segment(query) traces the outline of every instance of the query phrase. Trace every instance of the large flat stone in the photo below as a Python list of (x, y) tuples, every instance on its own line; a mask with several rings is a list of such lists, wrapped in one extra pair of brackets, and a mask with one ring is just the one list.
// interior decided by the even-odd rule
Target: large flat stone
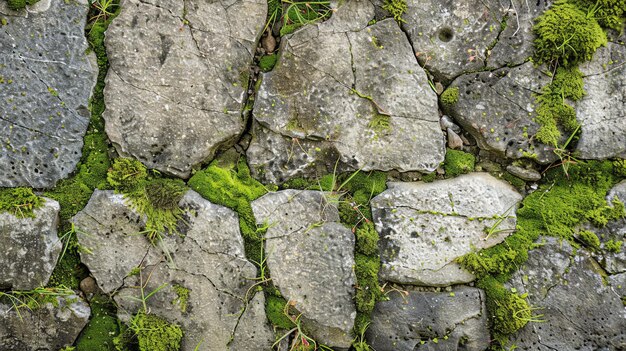
[(272, 276), (272, 281), (286, 299), (293, 302), (296, 309), (302, 313), (304, 324), (311, 332), (311, 336), (319, 342), (333, 347), (348, 348), (352, 340), (351, 332), (353, 327), (356, 310), (353, 299), (356, 279), (354, 271), (354, 234), (339, 222), (339, 216), (336, 207), (326, 199), (324, 193), (313, 191), (286, 190), (267, 194), (251, 203), (257, 223), (268, 227), (265, 238), (266, 246), (267, 264)]
[[(273, 71), (263, 74), (253, 111), (256, 121), (267, 130), (256, 133), (248, 152), (248, 158), (254, 176), (267, 182), (282, 182), (293, 176), (315, 176), (315, 170), (322, 167), (331, 172), (338, 161), (340, 167), (366, 170), (433, 171), (443, 159), (445, 153), (443, 135), (439, 128), (436, 96), (429, 86), (425, 73), (415, 58), (408, 39), (394, 20), (388, 19), (367, 27), (367, 16), (361, 16), (352, 22), (342, 13), (355, 6), (359, 8), (372, 6), (366, 1), (348, 1), (329, 21), (305, 27), (281, 40), (281, 56)], [(269, 166), (266, 159), (277, 156)], [(374, 18), (372, 7), (369, 18)]]
[(6, 1), (0, 2), (0, 16), (8, 23), (0, 26), (0, 134), (2, 138), (0, 145), (0, 187), (30, 186), (37, 188), (53, 187), (57, 181), (68, 176), (74, 169), (80, 159), (83, 140), (89, 121), (88, 101), (96, 79), (97, 67), (91, 63), (86, 53), (88, 48), (84, 33), (88, 7), (86, 1), (43, 0), (28, 10), (17, 12), (9, 10)]
[(0, 289), (29, 290), (46, 285), (56, 264), (63, 245), (57, 234), (59, 204), (53, 200), (44, 198), (45, 202), (41, 208), (34, 210), (34, 218), (20, 218), (8, 213), (0, 213), (0, 258)]
[(473, 351), (483, 351), (489, 346), (490, 340), (484, 291), (464, 286), (459, 286), (447, 292), (420, 291), (410, 287), (402, 287), (401, 291), (391, 292), (388, 300), (377, 303), (372, 314), (372, 322), (366, 333), (367, 342), (377, 351), (410, 351), (417, 350), (440, 351), (458, 350)]
[(88, 323), (91, 312), (89, 305), (81, 298), (75, 295), (57, 297), (55, 304), (48, 302), (31, 309), (22, 307), (17, 312), (13, 305), (0, 303), (0, 350), (7, 351), (57, 351), (73, 344), (81, 331)]
[(107, 109), (104, 114), (107, 135), (122, 154), (134, 156), (147, 166), (184, 178), (189, 176), (191, 167), (212, 158), (218, 148), (228, 146), (244, 129), (246, 123), (241, 111), (247, 95), (249, 71), (257, 41), (264, 26), (267, 8), (266, 2), (259, 0), (239, 0), (230, 2), (185, 0), (170, 0), (148, 1), (126, 0), (121, 3), (122, 10), (109, 27), (106, 34), (106, 44), (110, 65), (106, 80), (105, 99)]
[(474, 251), (493, 246), (503, 241), (515, 228), (516, 218), (515, 214), (516, 206), (522, 198), (511, 186), (486, 173), (471, 173), (456, 178), (428, 183), (388, 183), (388, 189), (376, 197), (371, 202), (373, 218), (377, 230), (381, 236), (381, 265), (380, 276), (383, 280), (401, 283), (431, 286), (444, 286), (473, 281), (475, 277), (455, 262), (457, 258)]
[[(232, 210), (211, 203), (192, 191), (188, 191), (179, 204), (186, 212), (185, 220), (179, 226), (184, 237), (167, 236), (155, 248), (141, 233), (145, 220), (132, 210), (122, 197), (109, 191), (96, 191), (85, 209), (77, 214), (72, 220), (79, 232), (78, 238), (81, 245), (89, 249), (90, 253), (82, 254), (82, 259), (105, 292), (111, 293), (119, 307), (118, 317), (127, 322), (135, 312), (143, 310), (140, 285), (146, 294), (162, 286), (161, 290), (147, 300), (147, 307), (153, 313), (181, 326), (185, 334), (182, 343), (182, 351), (192, 351), (200, 343), (203, 349), (211, 351), (269, 349), (274, 338), (265, 316), (263, 294), (250, 289), (256, 275), (256, 267), (246, 259), (237, 216)], [(181, 305), (177, 291), (181, 287), (187, 289), (189, 293), (186, 309)]]

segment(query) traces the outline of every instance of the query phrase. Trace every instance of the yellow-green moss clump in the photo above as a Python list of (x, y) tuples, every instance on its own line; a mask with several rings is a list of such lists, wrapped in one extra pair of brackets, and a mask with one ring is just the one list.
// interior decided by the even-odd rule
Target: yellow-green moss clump
[(259, 67), (263, 72), (267, 72), (271, 71), (274, 67), (276, 63), (278, 58), (277, 54), (273, 54), (269, 55), (265, 55), (260, 58), (259, 63)]
[[(522, 296), (514, 297), (504, 286), (510, 275), (527, 260), (529, 251), (540, 236), (551, 236), (568, 240), (575, 247), (579, 246), (575, 241), (577, 232), (575, 228), (584, 223), (589, 222), (599, 227), (606, 225), (608, 221), (626, 216), (624, 206), (618, 200), (608, 205), (605, 198), (609, 189), (621, 180), (613, 172), (613, 164), (608, 161), (603, 162), (589, 161), (570, 165), (567, 178), (559, 167), (546, 173), (543, 185), (524, 199), (521, 207), (517, 212), (517, 231), (506, 238), (504, 242), (491, 248), (468, 254), (459, 259), (460, 264), (478, 277), (477, 286), (485, 290), (488, 298), (488, 306), (494, 338), (504, 344), (511, 333), (517, 330), (530, 321), (531, 310)], [(592, 245), (598, 244), (592, 237)]]
[(599, 47), (608, 44), (606, 35), (590, 11), (586, 11), (567, 0), (560, 0), (555, 3), (537, 19), (537, 22), (533, 28), (536, 38), (534, 43), (535, 51), (533, 58), (536, 64), (557, 62), (566, 67), (573, 67), (583, 62), (591, 60), (595, 52)]
[(15, 11), (23, 9), (28, 5), (29, 6), (33, 5), (39, 1), (40, 0), (7, 0), (8, 5), (10, 9)]
[(440, 95), (440, 100), (444, 107), (449, 107), (454, 105), (458, 102), (459, 98), (459, 88), (457, 87), (451, 87), (447, 89)]
[(402, 17), (408, 9), (406, 0), (385, 0), (382, 8), (391, 14), (395, 20), (399, 22), (405, 22)]
[(179, 351), (183, 335), (183, 331), (178, 325), (169, 323), (164, 319), (156, 315), (139, 312), (132, 319), (130, 323), (130, 328), (135, 334), (139, 347), (139, 351)]
[(619, 240), (615, 240), (611, 239), (605, 243), (605, 249), (610, 252), (617, 253), (619, 253), (620, 252), (622, 247), (623, 241)]
[(178, 234), (177, 226), (183, 215), (183, 211), (178, 205), (187, 188), (182, 180), (162, 178), (158, 173), (149, 174), (143, 164), (136, 160), (127, 158), (117, 158), (114, 162), (107, 176), (107, 180), (110, 186), (130, 200), (129, 204), (135, 211), (146, 216), (145, 235), (155, 245), (163, 234)]
[(588, 15), (597, 20), (600, 26), (618, 31), (622, 30), (623, 23), (626, 12), (626, 0), (570, 0), (570, 2), (576, 5)]
[(266, 308), (265, 308), (267, 317), (271, 324), (277, 327), (282, 329), (289, 330), (295, 326), (294, 322), (284, 313), (288, 309), (287, 302), (284, 298), (278, 296), (272, 295), (268, 295), (266, 298)]
[(469, 153), (457, 150), (447, 149), (444, 162), (444, 169), (447, 177), (455, 177), (473, 171), (475, 166), (475, 156)]
[(174, 284), (172, 287), (177, 296), (177, 298), (172, 301), (172, 303), (179, 306), (182, 313), (188, 312), (187, 311), (187, 309), (189, 300), (190, 290), (187, 288), (183, 286), (178, 284)]
[(586, 246), (592, 249), (598, 249), (600, 246), (600, 241), (597, 235), (597, 234), (587, 230), (581, 230), (578, 234), (578, 239)]
[(32, 189), (24, 187), (19, 187), (17, 188), (0, 188), (0, 213), (7, 212), (19, 218), (34, 217), (34, 210), (41, 207), (45, 200), (41, 198), (33, 193)]

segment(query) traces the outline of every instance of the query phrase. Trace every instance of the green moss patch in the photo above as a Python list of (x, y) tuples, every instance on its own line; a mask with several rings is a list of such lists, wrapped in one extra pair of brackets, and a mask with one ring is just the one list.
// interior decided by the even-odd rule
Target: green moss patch
[(451, 87), (447, 89), (440, 95), (440, 100), (444, 107), (449, 107), (454, 105), (458, 102), (459, 98), (459, 88), (457, 87)]
[(405, 22), (402, 17), (407, 10), (408, 10), (408, 6), (406, 0), (385, 0), (382, 7), (385, 10), (398, 22)]
[(267, 72), (271, 71), (274, 67), (277, 61), (278, 55), (276, 54), (273, 54), (269, 55), (265, 55), (259, 59), (259, 67), (263, 72)]
[(469, 153), (457, 150), (447, 149), (444, 162), (444, 169), (447, 177), (455, 177), (473, 171), (475, 166), (475, 156)]
[[(502, 343), (506, 342), (508, 335), (517, 330), (531, 320), (529, 307), (517, 297), (512, 296), (503, 286), (511, 274), (527, 260), (529, 251), (540, 236), (551, 236), (568, 240), (575, 247), (579, 246), (575, 241), (578, 226), (588, 222), (601, 227), (611, 220), (626, 216), (623, 204), (615, 201), (610, 205), (606, 202), (605, 197), (609, 189), (621, 179), (612, 172), (614, 166), (608, 161), (603, 162), (591, 161), (575, 163), (568, 168), (569, 178), (565, 176), (562, 169), (555, 168), (545, 174), (544, 182), (540, 188), (526, 197), (517, 213), (517, 231), (505, 239), (503, 243), (490, 248), (469, 254), (459, 259), (460, 264), (478, 277), (477, 286), (484, 288), (488, 298), (488, 304), (494, 336)], [(596, 245), (596, 240), (589, 237), (589, 241)]]
[(174, 284), (172, 287), (177, 296), (177, 298), (172, 301), (172, 303), (179, 306), (181, 311), (181, 312), (185, 313), (187, 310), (189, 300), (190, 290), (187, 288), (183, 286), (178, 284)]
[(0, 213), (7, 212), (19, 218), (34, 218), (34, 210), (41, 207), (44, 203), (44, 199), (34, 194), (31, 188), (19, 187), (17, 188), (0, 188)]
[(169, 323), (164, 319), (153, 314), (147, 314), (143, 312), (139, 312), (132, 318), (129, 329), (133, 331), (138, 343), (139, 351), (176, 351), (180, 350), (183, 333), (182, 329), (178, 325)]
[(267, 317), (271, 324), (277, 327), (282, 329), (289, 330), (295, 326), (294, 322), (284, 313), (288, 309), (287, 302), (284, 298), (278, 296), (272, 295), (268, 295), (266, 298), (266, 313)]
[(97, 296), (90, 301), (91, 315), (91, 319), (78, 338), (76, 344), (76, 351), (117, 351), (113, 340), (120, 334), (120, 327), (116, 315), (115, 306), (107, 299), (101, 296)]
[(146, 167), (137, 160), (126, 158), (119, 158), (114, 161), (107, 178), (110, 186), (130, 200), (129, 204), (135, 211), (146, 216), (146, 223), (144, 233), (149, 240), (155, 245), (164, 234), (178, 234), (178, 223), (183, 217), (184, 211), (177, 205), (187, 190), (184, 182), (179, 179), (162, 178), (159, 173), (148, 174)]
[(38, 2), (40, 0), (7, 0), (8, 5), (10, 9), (16, 11), (24, 9), (27, 5), (31, 6)]

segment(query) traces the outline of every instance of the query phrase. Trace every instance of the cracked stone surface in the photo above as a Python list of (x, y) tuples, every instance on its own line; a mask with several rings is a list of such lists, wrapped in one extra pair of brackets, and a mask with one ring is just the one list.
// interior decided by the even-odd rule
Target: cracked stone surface
[(533, 140), (532, 136), (538, 131), (539, 125), (533, 121), (536, 115), (536, 106), (533, 94), (540, 92), (542, 87), (550, 82), (550, 78), (529, 62), (513, 68), (505, 68), (489, 72), (472, 73), (462, 75), (453, 81), (447, 89), (458, 89), (458, 102), (452, 105), (441, 104), (445, 113), (449, 114), (466, 130), (474, 136), (481, 148), (492, 151), (509, 158), (521, 158), (526, 153), (535, 154), (538, 162), (543, 163), (551, 162), (557, 158), (549, 147)]
[(267, 194), (252, 202), (252, 208), (258, 224), (269, 226), (265, 235), (267, 262), (274, 283), (286, 300), (295, 302), (295, 308), (302, 313), (305, 325), (317, 341), (332, 347), (348, 348), (353, 340), (351, 334), (356, 314), (353, 298), (356, 279), (353, 269), (354, 261), (354, 234), (339, 222), (339, 215), (335, 206), (327, 201), (324, 193), (317, 191), (286, 190)]
[[(294, 176), (314, 176), (318, 166), (332, 172), (336, 161), (340, 163), (339, 167), (366, 170), (433, 171), (443, 159), (445, 153), (443, 134), (439, 128), (436, 96), (429, 86), (425, 73), (415, 58), (408, 39), (394, 20), (387, 19), (368, 26), (368, 21), (374, 17), (374, 7), (367, 1), (348, 1), (326, 22), (307, 26), (281, 40), (281, 55), (273, 71), (263, 74), (255, 102), (253, 113), (259, 125), (247, 153), (254, 177), (266, 182), (280, 183)], [(357, 15), (348, 21), (352, 13)]]
[(429, 183), (417, 182), (389, 182), (387, 190), (371, 200), (372, 212), (375, 226), (381, 237), (380, 247), (382, 265), (379, 275), (381, 279), (399, 283), (432, 286), (445, 286), (473, 281), (475, 277), (456, 263), (455, 259), (473, 251), (493, 246), (501, 242), (514, 230), (516, 223), (515, 209), (522, 197), (509, 184), (501, 181), (486, 173), (471, 173), (456, 178)]
[[(82, 259), (105, 292), (112, 293), (118, 306), (118, 317), (127, 322), (132, 315), (142, 308), (141, 303), (134, 299), (141, 296), (139, 286), (143, 284), (146, 292), (150, 292), (165, 284), (164, 288), (149, 299), (147, 305), (151, 312), (165, 318), (170, 322), (179, 324), (185, 333), (181, 351), (191, 351), (202, 341), (202, 350), (245, 350), (270, 349), (274, 337), (265, 317), (263, 294), (248, 290), (254, 282), (257, 268), (245, 258), (242, 238), (240, 234), (237, 215), (231, 210), (211, 203), (192, 191), (188, 191), (179, 204), (187, 213), (184, 224), (179, 225), (185, 237), (166, 236), (158, 247), (152, 246), (139, 232), (143, 231), (144, 220), (130, 209), (121, 196), (108, 191), (96, 190), (85, 209), (77, 214), (72, 220), (79, 232), (79, 244), (92, 252), (80, 254)], [(177, 301), (176, 285), (189, 289), (189, 300), (185, 310)]]
[(509, 284), (517, 289), (518, 293), (528, 293), (528, 303), (536, 309), (535, 314), (541, 314), (542, 323), (529, 323), (510, 339), (515, 343), (519, 349), (530, 350), (619, 350), (626, 348), (626, 312), (619, 295), (611, 285), (613, 280), (609, 279), (605, 282), (603, 277), (604, 273), (596, 261), (583, 249), (579, 249), (575, 254), (568, 242), (546, 237), (539, 240), (540, 246), (529, 252), (529, 259), (519, 271), (515, 273)]
[[(600, 240), (603, 250), (595, 251), (592, 255), (609, 274), (626, 273), (626, 218), (609, 221), (605, 227), (601, 228), (596, 228), (590, 227), (588, 229), (597, 234)], [(623, 203), (626, 203), (626, 181), (622, 181), (613, 187), (607, 194), (607, 202), (611, 204), (612, 200), (616, 198)], [(619, 252), (613, 252), (606, 249), (606, 245), (609, 240), (616, 242), (623, 242)]]
[(96, 79), (97, 69), (86, 53), (88, 47), (84, 34), (84, 27), (88, 9), (87, 1), (76, 1), (48, 0), (20, 12), (10, 11), (6, 1), (0, 2), (0, 15), (8, 24), (0, 26), (0, 116), (0, 133), (2, 140), (0, 147), (0, 187), (30, 186), (37, 188), (49, 188), (71, 173), (80, 159), (83, 140), (89, 121), (88, 101)]
[(89, 305), (81, 298), (75, 295), (63, 297), (57, 297), (58, 307), (49, 302), (31, 310), (27, 308), (21, 308), (18, 314), (12, 305), (0, 304), (0, 350), (7, 351), (56, 351), (73, 344), (81, 331), (87, 325), (91, 311)]
[(372, 314), (372, 321), (366, 333), (367, 342), (377, 351), (411, 351), (415, 350), (440, 351), (481, 351), (486, 349), (490, 343), (487, 315), (484, 292), (480, 289), (463, 286), (457, 286), (449, 292), (440, 292), (420, 291), (410, 287), (400, 288), (408, 294), (403, 294), (396, 291), (389, 293), (389, 301), (382, 301), (377, 303)]
[(581, 65), (581, 70), (584, 75), (584, 88), (587, 94), (575, 105), (577, 119), (581, 125), (581, 134), (576, 148), (581, 158), (590, 159), (601, 159), (618, 157), (626, 158), (626, 98), (626, 83), (624, 79), (626, 75), (626, 48), (623, 43), (626, 39), (626, 34), (622, 33), (620, 37), (611, 42), (605, 47), (599, 48), (591, 62)]
[(261, 0), (214, 1), (180, 0), (125, 0), (121, 5), (122, 10), (108, 28), (105, 42), (110, 65), (106, 80), (105, 99), (107, 109), (104, 114), (107, 134), (120, 153), (134, 156), (147, 166), (183, 178), (188, 177), (193, 166), (212, 158), (218, 148), (230, 145), (244, 129), (245, 121), (242, 112), (248, 88), (249, 67), (252, 63), (254, 50), (265, 23), (267, 3)]
[(0, 213), (0, 258), (0, 289), (29, 290), (46, 285), (55, 266), (62, 248), (61, 243), (57, 235), (58, 215), (60, 208), (58, 202), (45, 198), (45, 203), (41, 208), (34, 210), (35, 218), (20, 218), (8, 213)]

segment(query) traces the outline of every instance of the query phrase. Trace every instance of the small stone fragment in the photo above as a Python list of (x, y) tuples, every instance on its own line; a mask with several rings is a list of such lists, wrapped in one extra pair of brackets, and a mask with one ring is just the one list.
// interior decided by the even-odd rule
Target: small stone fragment
[(93, 277), (89, 276), (90, 277), (87, 277), (81, 281), (79, 287), (82, 292), (87, 296), (88, 296), (97, 292), (98, 288), (95, 280)]
[(462, 149), (464, 143), (460, 136), (455, 133), (451, 128), (447, 128), (447, 135), (448, 147), (451, 149)]
[(277, 43), (276, 40), (271, 33), (266, 33), (268, 34), (261, 39), (261, 43), (267, 54), (270, 54), (274, 52)]
[(542, 177), (540, 173), (533, 169), (526, 168), (514, 165), (509, 165), (506, 169), (509, 173), (521, 179), (528, 181), (539, 181)]

